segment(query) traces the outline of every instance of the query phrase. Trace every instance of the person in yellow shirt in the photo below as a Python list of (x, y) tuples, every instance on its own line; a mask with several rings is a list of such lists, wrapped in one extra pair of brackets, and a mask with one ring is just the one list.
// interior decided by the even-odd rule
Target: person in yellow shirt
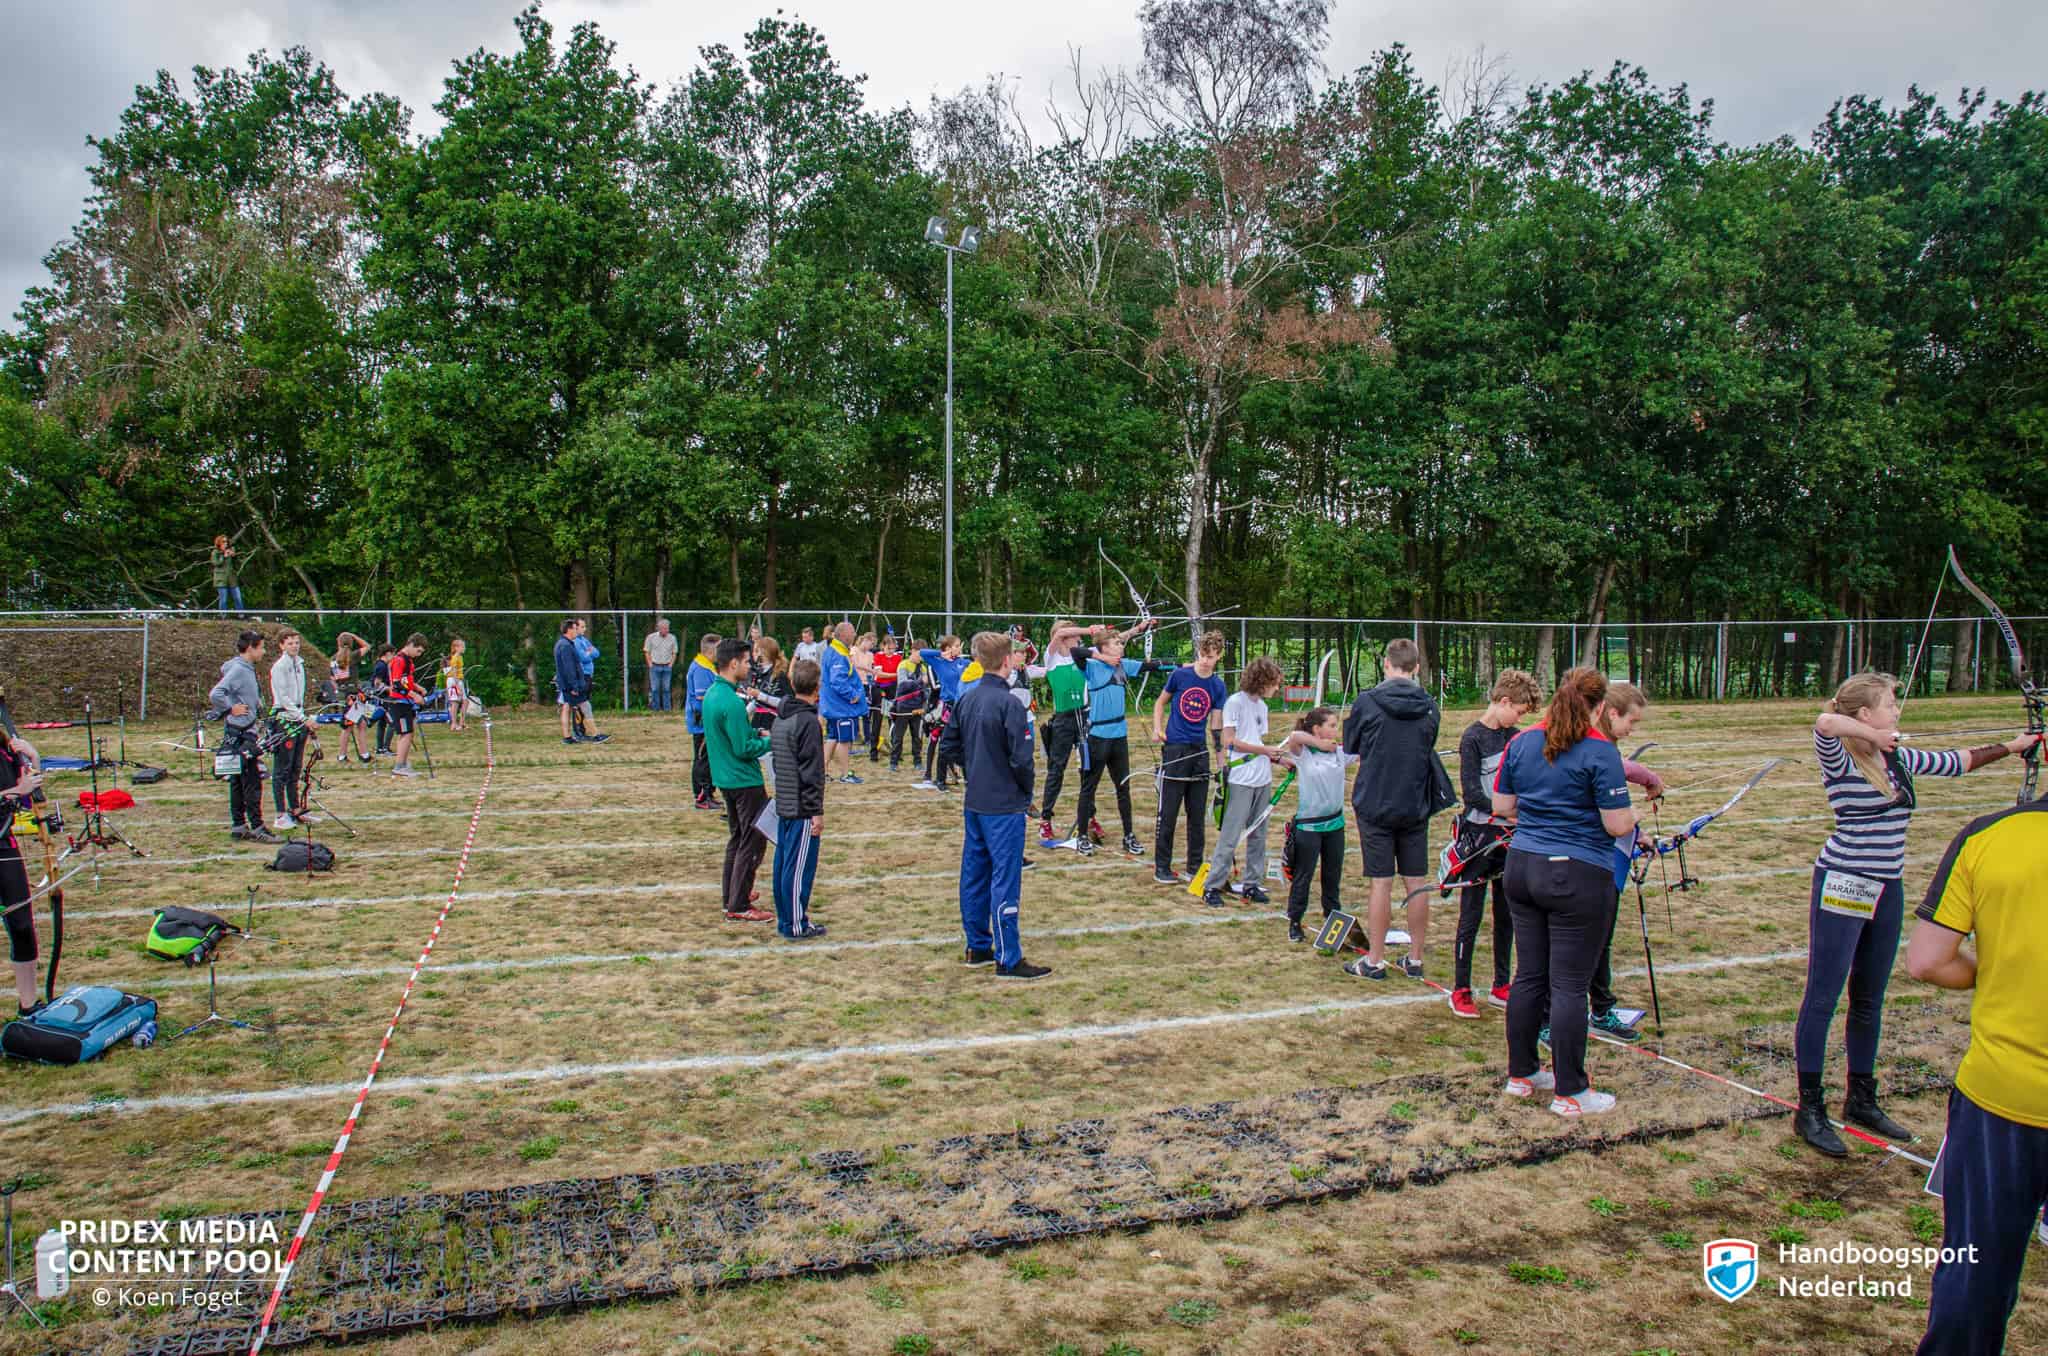
[[(1918, 1356), (2001, 1352), (2006, 1325), (2016, 1301), (2028, 1243), (2048, 1197), (2048, 1010), (2040, 996), (2042, 976), (2048, 973), (2048, 797), (1975, 820), (1954, 838), (1935, 873), (1908, 946), (1907, 967), (1913, 977), (1945, 988), (1973, 990), (1969, 1043), (1950, 1094), (1946, 1138), (1941, 1152), (1945, 1258), (1933, 1276), (1927, 1329)], [(1962, 948), (1974, 933), (1975, 955)]]

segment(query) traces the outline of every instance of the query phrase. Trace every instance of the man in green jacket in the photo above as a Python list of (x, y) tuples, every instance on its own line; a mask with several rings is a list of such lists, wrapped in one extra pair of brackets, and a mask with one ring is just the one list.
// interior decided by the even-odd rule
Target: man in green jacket
[(737, 686), (747, 671), (750, 646), (744, 639), (730, 638), (719, 643), (713, 661), (718, 676), (703, 698), (702, 717), (713, 784), (723, 796), (729, 832), (723, 863), (722, 900), (725, 920), (736, 922), (765, 922), (775, 915), (753, 907), (754, 882), (768, 842), (755, 826), (768, 801), (758, 761), (769, 749), (769, 737), (754, 727)]

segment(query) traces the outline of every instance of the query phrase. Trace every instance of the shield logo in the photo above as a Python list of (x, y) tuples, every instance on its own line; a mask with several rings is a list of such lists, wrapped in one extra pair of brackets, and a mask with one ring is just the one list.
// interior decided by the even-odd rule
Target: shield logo
[(1759, 1278), (1758, 1246), (1752, 1241), (1725, 1237), (1705, 1244), (1703, 1266), (1704, 1279), (1710, 1290), (1725, 1301), (1734, 1302), (1753, 1289)]

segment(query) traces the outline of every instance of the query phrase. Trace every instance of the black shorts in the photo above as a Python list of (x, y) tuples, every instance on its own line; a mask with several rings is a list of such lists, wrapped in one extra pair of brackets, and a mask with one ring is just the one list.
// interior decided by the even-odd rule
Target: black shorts
[(418, 708), (412, 701), (393, 701), (387, 702), (386, 707), (392, 722), (392, 730), (395, 737), (410, 734), (416, 729), (418, 717)]
[(1414, 880), (1422, 879), (1428, 872), (1427, 821), (1408, 825), (1389, 827), (1361, 820), (1358, 825), (1363, 871), (1366, 878), (1387, 878), (1398, 874)]

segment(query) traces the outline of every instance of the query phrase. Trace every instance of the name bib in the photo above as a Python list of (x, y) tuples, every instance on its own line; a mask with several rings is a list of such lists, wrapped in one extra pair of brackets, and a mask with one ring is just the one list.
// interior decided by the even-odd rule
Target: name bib
[(1820, 900), (1820, 911), (1865, 921), (1871, 920), (1883, 889), (1882, 882), (1839, 871), (1830, 871), (1823, 877)]

